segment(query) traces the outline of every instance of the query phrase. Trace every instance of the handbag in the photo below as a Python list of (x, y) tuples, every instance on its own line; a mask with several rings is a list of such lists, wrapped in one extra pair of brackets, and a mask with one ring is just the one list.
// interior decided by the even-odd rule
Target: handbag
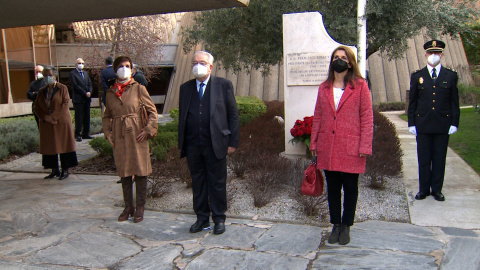
[(301, 188), (301, 194), (311, 196), (317, 196), (317, 197), (323, 194), (324, 181), (322, 173), (316, 167), (316, 156), (314, 156), (311, 163), (308, 168), (304, 171), (303, 176), (303, 180)]

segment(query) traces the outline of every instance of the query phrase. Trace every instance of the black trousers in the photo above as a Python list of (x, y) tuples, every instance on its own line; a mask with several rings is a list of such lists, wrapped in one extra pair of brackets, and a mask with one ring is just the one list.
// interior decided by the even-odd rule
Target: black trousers
[(75, 117), (75, 136), (85, 136), (89, 134), (90, 124), (90, 102), (87, 102), (83, 103), (74, 103)]
[(419, 134), (416, 136), (417, 144), (418, 167), (419, 173), (419, 192), (427, 193), (441, 193), (443, 185), (445, 171), (446, 157), (448, 147), (449, 135), (447, 134)]
[(212, 213), (212, 218), (215, 223), (224, 222), (226, 218), (225, 213), (227, 209), (226, 186), (227, 175), (226, 158), (222, 159), (217, 159), (212, 147), (193, 146), (189, 146), (186, 150), (187, 163), (192, 177), (193, 207), (199, 221), (209, 220), (210, 212)]
[(38, 129), (39, 127), (39, 121), (38, 117), (35, 113), (33, 105), (33, 102), (32, 105), (32, 113), (35, 119), (37, 126)]
[[(346, 173), (342, 172), (324, 170), (326, 176), (328, 201), (330, 216), (330, 222), (333, 224), (341, 224), (349, 226), (352, 226), (354, 222), (358, 193), (358, 180), (359, 174)], [(341, 213), (341, 194), (342, 186), (344, 193), (344, 204), (343, 217)]]
[[(67, 169), (74, 166), (78, 165), (78, 162), (76, 152), (74, 151), (75, 152), (64, 153), (60, 154), (60, 158), (61, 166), (62, 169)], [(58, 154), (54, 154), (56, 155), (42, 155), (42, 166), (44, 166), (44, 168), (48, 168), (55, 169), (59, 168), (58, 161)]]

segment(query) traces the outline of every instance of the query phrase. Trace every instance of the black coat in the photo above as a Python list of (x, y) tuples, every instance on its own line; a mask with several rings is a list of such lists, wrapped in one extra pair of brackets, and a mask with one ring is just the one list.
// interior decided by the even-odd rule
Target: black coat
[(137, 71), (133, 76), (134, 80), (143, 85), (146, 87), (147, 87), (148, 83), (142, 71), (138, 70)]
[[(223, 78), (211, 76), (209, 80), (210, 88), (210, 131), (213, 149), (217, 158), (221, 159), (226, 158), (228, 147), (238, 148), (239, 144), (239, 115), (235, 98), (232, 82)], [(182, 158), (186, 156), (185, 141), (185, 133), (187, 113), (191, 99), (194, 94), (198, 95), (195, 78), (185, 83), (180, 86), (179, 114), (178, 143)]]
[(117, 76), (114, 70), (113, 71), (113, 66), (109, 66), (107, 67), (101, 71), (101, 79), (102, 87), (104, 91), (105, 94), (106, 92), (110, 86), (111, 85), (113, 84)]
[(83, 69), (84, 79), (82, 76), (79, 71), (75, 68), (70, 73), (70, 82), (73, 89), (73, 103), (90, 103), (91, 101), (91, 96), (89, 99), (86, 95), (87, 91), (88, 92), (92, 93), (92, 83), (87, 72)]
[(33, 101), (35, 101), (36, 98), (40, 88), (41, 88), (47, 85), (44, 79), (43, 78), (41, 79), (32, 81), (30, 85), (29, 89), (27, 93), (27, 98)]
[(459, 105), (458, 89), (457, 88), (458, 76), (456, 72), (442, 66), (439, 74), (434, 84), (427, 67), (415, 72), (411, 74), (408, 114), (408, 126), (416, 126), (417, 134), (447, 134), (451, 125), (458, 127), (460, 114)]

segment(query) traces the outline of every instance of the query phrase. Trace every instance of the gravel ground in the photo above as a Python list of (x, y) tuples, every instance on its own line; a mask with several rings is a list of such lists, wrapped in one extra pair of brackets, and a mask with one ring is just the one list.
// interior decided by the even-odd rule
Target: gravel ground
[[(308, 216), (303, 212), (304, 206), (299, 202), (295, 187), (285, 185), (281, 187), (272, 201), (263, 207), (259, 208), (255, 207), (253, 202), (253, 198), (248, 189), (247, 183), (248, 179), (238, 179), (229, 174), (229, 179), (227, 185), (227, 190), (228, 206), (227, 217), (243, 217), (264, 220), (274, 220), (303, 223), (318, 224), (324, 224), (329, 223), (328, 206), (326, 202), (326, 192), (319, 199), (319, 214), (315, 216)], [(358, 222), (369, 220), (376, 220), (402, 222), (410, 222), (409, 214), (404, 184), (401, 178), (389, 178), (385, 180), (385, 188), (381, 190), (370, 188), (365, 178), (360, 175), (359, 188), (359, 194), (355, 221)], [(178, 181), (170, 181), (167, 185), (167, 190), (166, 194), (159, 198), (148, 199), (147, 203), (147, 207), (152, 210), (169, 211), (185, 211), (193, 213), (192, 206), (192, 196), (191, 189), (185, 188), (185, 184)]]

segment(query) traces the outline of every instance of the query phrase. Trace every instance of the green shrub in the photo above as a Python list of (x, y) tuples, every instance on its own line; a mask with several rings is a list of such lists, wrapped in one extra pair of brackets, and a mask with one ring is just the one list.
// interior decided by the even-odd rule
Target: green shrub
[(97, 138), (93, 138), (89, 143), (90, 146), (101, 156), (107, 156), (113, 158), (113, 149), (111, 145), (106, 138), (102, 137), (95, 137)]
[(39, 144), (39, 136), (38, 129), (35, 122), (32, 117), (19, 117), (17, 118), (13, 118), (5, 119), (0, 126), (0, 147), (2, 150), (0, 154), (0, 158), (4, 158), (10, 154), (15, 154), (22, 155), (27, 154), (36, 150)]
[(373, 108), (381, 112), (388, 111), (398, 111), (405, 110), (406, 108), (406, 104), (405, 102), (401, 102), (396, 101), (392, 102), (383, 102), (376, 104), (372, 107), (375, 107)]
[(98, 134), (102, 132), (102, 126), (103, 128), (102, 119), (99, 117), (94, 117), (96, 118), (91, 118), (90, 123), (90, 134)]
[(158, 160), (162, 161), (166, 159), (168, 153), (168, 149), (163, 145), (162, 144), (158, 144), (153, 147), (152, 151), (156, 158)]
[(259, 99), (255, 96), (237, 96), (236, 99), (239, 115), (240, 125), (242, 126), (250, 121), (255, 118), (265, 113), (267, 108), (264, 102)]
[(163, 148), (169, 149), (176, 146), (177, 145), (178, 137), (178, 133), (176, 132), (160, 132), (154, 139), (154, 144), (155, 146), (159, 145), (163, 145), (165, 147)]
[(177, 121), (178, 121), (179, 117), (179, 109), (177, 108), (175, 108), (169, 111), (170, 117)]
[(163, 125), (158, 125), (158, 134), (165, 132), (178, 132), (178, 121), (172, 121), (174, 122), (170, 122)]
[(461, 105), (475, 105), (479, 104), (480, 94), (480, 87), (472, 86), (466, 86), (462, 84), (459, 84), (458, 87), (459, 97), (459, 101)]

